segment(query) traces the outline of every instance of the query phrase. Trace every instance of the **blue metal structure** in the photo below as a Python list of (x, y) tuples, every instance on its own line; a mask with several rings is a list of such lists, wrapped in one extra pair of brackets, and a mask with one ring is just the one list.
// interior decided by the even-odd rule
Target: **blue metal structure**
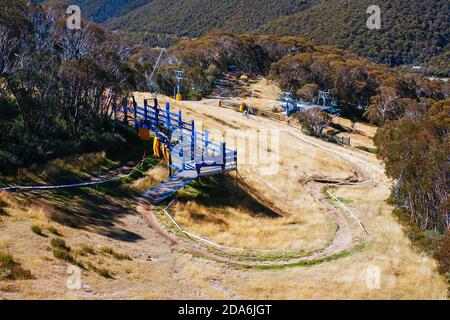
[(280, 97), (280, 99), (283, 103), (284, 111), (286, 116), (290, 116), (295, 113), (302, 110), (306, 110), (311, 108), (318, 107), (323, 111), (333, 115), (340, 113), (340, 109), (337, 104), (330, 92), (320, 91), (317, 98), (318, 104), (311, 103), (301, 102), (294, 98), (290, 92), (284, 92)]
[(196, 130), (194, 120), (187, 122), (183, 121), (181, 110), (177, 112), (172, 112), (169, 103), (166, 103), (165, 109), (160, 109), (157, 98), (153, 99), (153, 105), (149, 106), (149, 100), (144, 100), (144, 106), (138, 106), (133, 97), (132, 107), (128, 106), (127, 100), (123, 99), (121, 111), (124, 115), (124, 122), (128, 122), (129, 117), (132, 116), (135, 128), (142, 128), (150, 130), (170, 151), (170, 157), (169, 161), (171, 175), (187, 171), (196, 171), (198, 176), (204, 176), (236, 170), (237, 166), (237, 152), (227, 148), (225, 143), (216, 143), (210, 140), (208, 131), (200, 132)]

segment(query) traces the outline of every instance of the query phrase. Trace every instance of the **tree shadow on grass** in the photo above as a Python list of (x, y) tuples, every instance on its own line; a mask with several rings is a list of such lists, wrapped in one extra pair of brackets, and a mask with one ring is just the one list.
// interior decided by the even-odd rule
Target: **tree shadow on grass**
[(7, 203), (0, 199), (0, 216), (9, 216), (9, 214), (4, 210), (6, 209), (3, 209), (7, 207)]
[[(121, 219), (128, 215), (137, 213), (132, 208), (133, 199), (122, 186), (118, 183), (114, 186), (91, 187), (72, 189), (62, 189), (38, 194), (36, 195), (56, 209), (51, 214), (49, 218), (53, 221), (72, 228), (86, 230), (117, 240), (128, 242), (136, 242), (144, 238), (139, 235), (122, 227)], [(105, 190), (114, 190), (110, 192), (105, 192)]]
[[(266, 205), (256, 200), (256, 195), (252, 195), (248, 189), (244, 188), (241, 184), (237, 184), (233, 177), (226, 175), (215, 175), (217, 176), (206, 177), (195, 180), (188, 185), (185, 192), (182, 192), (179, 197), (179, 201), (183, 203), (194, 200), (198, 204), (214, 210), (225, 208), (227, 207), (238, 208), (246, 212), (255, 217), (276, 218), (280, 217), (281, 215)], [(205, 218), (202, 214), (195, 214), (194, 218), (198, 220)]]
[[(100, 179), (99, 174), (104, 179), (127, 175), (133, 169), (132, 173), (126, 178), (94, 186), (75, 188), (58, 189), (43, 191), (44, 190), (17, 193), (16, 197), (22, 204), (25, 209), (32, 204), (47, 207), (46, 214), (49, 219), (63, 225), (74, 228), (86, 230), (100, 234), (110, 238), (128, 242), (135, 242), (143, 239), (141, 236), (127, 229), (121, 221), (125, 217), (129, 215), (138, 214), (134, 208), (136, 195), (125, 185), (144, 176), (148, 170), (158, 164), (159, 159), (148, 157), (138, 168), (134, 167), (148, 152), (149, 144), (138, 140), (130, 129), (130, 142), (125, 153), (122, 149), (114, 154), (110, 154), (100, 162), (78, 169), (60, 166), (52, 172), (51, 170), (44, 175), (43, 180), (49, 185), (71, 184), (88, 180)], [(40, 177), (45, 166), (42, 167), (33, 174)], [(0, 215), (4, 211), (0, 202)], [(37, 183), (33, 181), (27, 182), (32, 185)]]

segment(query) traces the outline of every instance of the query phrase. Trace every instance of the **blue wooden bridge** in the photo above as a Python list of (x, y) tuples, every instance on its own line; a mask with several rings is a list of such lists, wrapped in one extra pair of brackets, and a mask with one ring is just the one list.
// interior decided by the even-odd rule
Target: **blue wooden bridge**
[(181, 110), (177, 112), (171, 112), (171, 105), (167, 102), (164, 109), (160, 107), (157, 99), (144, 100), (144, 106), (138, 106), (133, 96), (132, 101), (124, 98), (121, 104), (114, 107), (115, 122), (118, 122), (118, 113), (122, 113), (124, 123), (133, 122), (136, 129), (150, 130), (169, 152), (167, 159), (169, 163), (169, 180), (142, 195), (151, 203), (159, 203), (197, 177), (212, 175), (237, 170), (237, 151), (227, 148), (225, 143), (218, 143), (211, 141), (207, 130), (201, 132), (196, 130), (195, 121), (184, 122)]

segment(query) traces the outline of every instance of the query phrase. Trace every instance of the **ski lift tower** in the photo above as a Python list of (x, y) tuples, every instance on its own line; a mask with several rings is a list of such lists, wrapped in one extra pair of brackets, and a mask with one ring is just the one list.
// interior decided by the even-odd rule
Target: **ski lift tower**
[[(157, 93), (158, 89), (158, 87), (156, 83), (154, 86), (153, 82), (153, 79), (156, 73), (156, 71), (159, 66), (161, 62), (162, 57), (166, 49), (162, 48), (157, 60), (155, 64), (152, 72), (148, 80), (148, 85), (150, 93), (150, 94), (154, 93)], [(153, 90), (155, 87), (155, 92)]]
[(184, 70), (176, 70), (175, 73), (175, 77), (177, 81), (177, 86), (176, 95), (175, 97), (177, 101), (181, 101), (182, 100), (181, 89), (181, 82), (184, 78), (184, 74), (185, 74)]

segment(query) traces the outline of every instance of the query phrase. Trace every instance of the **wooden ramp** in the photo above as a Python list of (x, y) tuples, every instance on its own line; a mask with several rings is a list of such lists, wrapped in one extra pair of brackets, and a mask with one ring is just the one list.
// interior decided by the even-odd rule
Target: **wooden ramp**
[(145, 192), (141, 195), (146, 201), (152, 204), (158, 204), (163, 201), (169, 197), (174, 193), (179, 190), (183, 188), (190, 182), (198, 177), (197, 171), (193, 170), (185, 170), (187, 171), (179, 172), (172, 176), (172, 179), (167, 180), (161, 183), (152, 189)]

